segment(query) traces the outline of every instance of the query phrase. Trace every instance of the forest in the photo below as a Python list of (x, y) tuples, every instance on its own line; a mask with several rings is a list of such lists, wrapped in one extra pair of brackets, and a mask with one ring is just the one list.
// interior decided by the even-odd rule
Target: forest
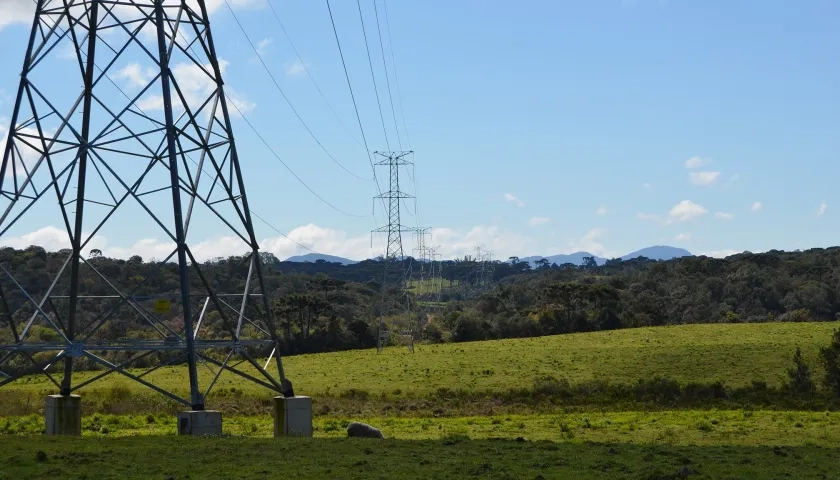
[[(726, 258), (690, 257), (661, 261), (639, 258), (627, 261), (611, 260), (601, 267), (585, 260), (583, 265), (531, 265), (514, 258), (492, 263), (489, 283), (475, 275), (480, 265), (469, 258), (442, 262), (443, 289), (435, 296), (409, 287), (408, 304), (422, 328), (421, 342), (433, 343), (538, 336), (636, 327), (699, 323), (835, 321), (840, 315), (840, 247), (790, 252), (743, 253)], [(382, 292), (383, 262), (371, 260), (354, 264), (280, 262), (270, 254), (263, 254), (266, 288), (287, 355), (375, 347), (380, 311), (389, 325), (405, 316), (406, 299), (396, 287)], [(135, 295), (178, 297), (179, 287), (177, 264), (147, 261), (136, 255), (127, 260), (106, 258), (93, 251), (82, 271), (81, 293), (93, 297), (113, 291), (101, 278)], [(22, 250), (0, 249), (0, 263), (35, 299), (45, 293), (70, 251), (50, 252), (35, 246)], [(8, 275), (0, 279), (0, 343), (13, 343), (12, 324), (20, 328), (35, 312), (33, 301), (23, 297)], [(211, 279), (219, 291), (242, 291), (248, 267), (245, 257), (216, 258), (200, 265), (204, 276)], [(136, 315), (122, 315), (98, 329), (96, 339), (150, 338)], [(79, 304), (83, 323), (89, 323), (109, 308), (108, 299), (88, 298)], [(46, 305), (65, 302), (67, 283), (60, 277)], [(55, 341), (59, 337), (47, 326), (33, 326), (29, 337)], [(60, 305), (44, 310), (60, 324)], [(176, 315), (162, 316), (175, 329), (183, 320)], [(221, 328), (211, 313), (206, 323), (211, 330)], [(419, 269), (417, 261), (405, 259), (401, 267)], [(191, 284), (199, 288), (199, 280), (191, 276)], [(390, 342), (400, 342), (400, 335), (393, 335)]]

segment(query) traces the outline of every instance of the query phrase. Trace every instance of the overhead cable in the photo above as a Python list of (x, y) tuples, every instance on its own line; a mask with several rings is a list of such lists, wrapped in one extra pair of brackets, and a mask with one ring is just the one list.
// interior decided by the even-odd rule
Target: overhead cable
[(403, 134), (405, 137), (408, 145), (408, 149), (411, 150), (411, 142), (409, 136), (402, 104), (400, 89), (394, 53), (393, 43), (391, 37), (390, 25), (389, 21), (387, 5), (387, 0), (383, 0), (386, 28), (388, 39), (389, 47), (391, 54), (393, 71), (397, 93), (397, 97), (403, 125)]
[(380, 99), (377, 86), (368, 42), (364, 22), (360, 1), (356, 1), (359, 13), (363, 34), (368, 59), (376, 98), (386, 144), (389, 151), (391, 150), (388, 138), (387, 131), (382, 110)]
[(348, 169), (332, 155), (315, 135), (303, 119), (280, 86), (278, 82), (270, 70), (259, 52), (234, 12), (228, 0), (224, 0), (225, 3), (243, 34), (262, 65), (276, 87), (297, 118), (320, 148), (327, 154), (329, 158), (347, 173), (361, 180), (370, 180), (369, 178), (361, 177), (357, 175)]
[(367, 215), (358, 215), (347, 212), (339, 208), (322, 197), (310, 187), (289, 167), (256, 129), (250, 121), (241, 111), (232, 99), (225, 93), (230, 105), (238, 112), (243, 119), (262, 142), (271, 152), (280, 163), (311, 193), (325, 204), (337, 211), (348, 216), (359, 218), (363, 218)]
[(373, 0), (377, 29), (384, 71), (386, 78), (386, 82), (392, 113), (395, 129), (400, 150), (402, 150), (402, 145), (394, 106), (393, 97), (391, 90), (385, 53), (382, 37), (377, 5), (377, 0)]
[(353, 133), (348, 128), (344, 123), (328, 100), (311, 73), (287, 31), (271, 1), (267, 1), (277, 22), (296, 55), (301, 65), (314, 86), (332, 113), (348, 134), (358, 145), (363, 147), (363, 145)]
[(382, 192), (376, 174), (376, 170), (372, 158), (357, 105), (342, 49), (333, 16), (329, 0), (325, 0), (327, 5), (333, 30), (345, 75), (357, 119), (364, 143), (365, 148), (373, 174), (373, 178), (377, 192), (380, 197), (383, 208), (385, 208), (384, 199), (381, 198)]

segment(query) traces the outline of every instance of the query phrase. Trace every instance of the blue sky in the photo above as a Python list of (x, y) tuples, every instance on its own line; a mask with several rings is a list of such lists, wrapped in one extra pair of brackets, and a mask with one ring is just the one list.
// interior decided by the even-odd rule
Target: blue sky
[[(840, 31), (836, 27), (840, 4), (835, 1), (745, 1), (633, 0), (493, 2), (436, 0), (416, 2), (390, 0), (387, 5), (400, 91), (390, 76), (402, 144), (415, 150), (416, 185), (404, 174), (404, 189), (418, 195), (421, 225), (435, 228), (431, 242), (447, 257), (471, 253), (481, 244), (499, 257), (553, 254), (584, 250), (603, 256), (621, 255), (652, 244), (669, 244), (708, 254), (822, 247), (838, 244), (836, 181), (840, 176), (840, 62)], [(380, 253), (382, 242), (367, 233), (385, 218), (381, 210), (371, 216), (374, 183), (351, 176), (328, 159), (290, 110), (222, 1), (208, 2), (219, 57), (226, 61), (225, 83), (247, 107), (245, 115), (298, 176), (327, 201), (358, 217), (345, 215), (322, 203), (285, 170), (239, 117), (232, 120), (252, 210), (301, 243), (323, 253), (362, 258)], [(301, 56), (342, 123), (336, 119), (307, 76), (265, 0), (237, 0), (230, 3), (279, 84), (319, 140), (350, 172), (369, 178), (372, 170), (364, 151), (325, 2), (271, 0)], [(331, 0), (332, 7), (370, 150), (386, 149), (355, 1)], [(7, 126), (31, 20), (27, 2), (0, 1), (0, 63), (14, 67), (0, 70), (0, 118)], [(372, 0), (361, 1), (391, 148), (398, 149), (383, 70)], [(127, 225), (108, 234), (107, 246), (115, 256), (133, 252), (154, 256), (153, 239)], [(43, 218), (27, 218), (5, 244), (55, 243), (54, 232), (42, 227), (61, 226)], [(263, 247), (283, 257), (306, 252), (257, 221), (256, 228)], [(229, 254), (210, 230), (204, 233), (214, 254)], [(385, 46), (389, 75), (394, 75), (387, 36)], [(404, 223), (416, 225), (416, 218), (404, 213)], [(377, 0), (383, 29), (384, 3)], [(411, 142), (405, 137), (400, 102)]]

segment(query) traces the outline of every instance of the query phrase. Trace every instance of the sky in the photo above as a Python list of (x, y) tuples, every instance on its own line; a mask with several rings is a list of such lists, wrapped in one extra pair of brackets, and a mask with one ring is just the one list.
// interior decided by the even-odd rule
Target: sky
[[(334, 0), (330, 3), (369, 151), (413, 150), (414, 170), (400, 172), (401, 188), (418, 199), (405, 201), (402, 223), (432, 228), (425, 244), (439, 247), (444, 259), (473, 254), (478, 245), (498, 258), (588, 251), (602, 257), (619, 256), (650, 245), (670, 245), (717, 257), (744, 251), (790, 250), (837, 245), (840, 162), (840, 31), (836, 27), (840, 4), (834, 0), (783, 1), (601, 0), (585, 1), (404, 1), (361, 0), (371, 58), (369, 62), (356, 1)], [(276, 233), (275, 228), (313, 251), (358, 259), (384, 254), (384, 238), (369, 231), (385, 223), (387, 215), (372, 199), (377, 193), (325, 1), (277, 0), (229, 0), (235, 19), (224, 0), (207, 0), (211, 24), (227, 92), (243, 112), (231, 118), (250, 208), (273, 227), (255, 219), (255, 231), (261, 247), (281, 258), (311, 252)], [(0, 0), (0, 64), (13, 67), (0, 69), (0, 139), (4, 144), (34, 10), (27, 0)], [(136, 226), (130, 217), (117, 219), (90, 244), (113, 256), (165, 257), (172, 244), (164, 236)], [(0, 237), (0, 244), (21, 248), (35, 243), (51, 250), (68, 246), (61, 219), (31, 213)], [(55, 49), (56, 68), (48, 79), (57, 94), (75, 98), (82, 84), (66, 52)], [(218, 230), (197, 226), (192, 238), (202, 258), (239, 253)], [(136, 88), (151, 72), (128, 55), (113, 66), (111, 77), (127, 89)], [(402, 235), (406, 254), (415, 246), (412, 234)], [(380, 186), (387, 188), (387, 170), (376, 167)], [(380, 16), (382, 48), (377, 31), (376, 14)], [(288, 38), (269, 8), (277, 11)], [(270, 144), (270, 151), (248, 123)], [(373, 68), (379, 102), (370, 76)]]

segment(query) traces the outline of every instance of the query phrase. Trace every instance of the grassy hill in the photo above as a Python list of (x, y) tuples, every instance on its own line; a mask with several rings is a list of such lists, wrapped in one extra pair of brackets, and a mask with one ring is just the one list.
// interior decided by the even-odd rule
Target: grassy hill
[[(432, 396), (441, 389), (489, 393), (532, 388), (539, 377), (563, 378), (574, 384), (598, 380), (614, 385), (631, 385), (642, 379), (665, 377), (684, 383), (710, 384), (719, 381), (730, 387), (749, 386), (754, 381), (766, 382), (769, 387), (781, 385), (796, 347), (800, 346), (817, 379), (823, 374), (817, 360), (819, 347), (828, 344), (836, 322), (816, 323), (714, 324), (631, 329), (535, 338), (418, 346), (413, 354), (404, 348), (390, 348), (377, 355), (375, 349), (287, 357), (284, 366), (298, 393), (320, 398), (348, 398), (389, 397), (408, 399)], [(81, 390), (88, 402), (102, 396), (158, 395), (132, 381), (114, 374)], [(268, 399), (270, 392), (225, 372), (219, 380), (217, 398), (208, 398), (208, 408), (227, 397)], [(40, 399), (29, 396), (53, 393), (54, 386), (44, 377), (30, 377), (0, 389), (0, 401), (19, 392), (40, 404)], [(158, 369), (145, 378), (170, 389), (186, 392), (186, 372), (183, 366)], [(203, 384), (207, 385), (214, 372), (202, 366), (199, 371)], [(80, 382), (95, 372), (82, 372), (75, 381)]]

